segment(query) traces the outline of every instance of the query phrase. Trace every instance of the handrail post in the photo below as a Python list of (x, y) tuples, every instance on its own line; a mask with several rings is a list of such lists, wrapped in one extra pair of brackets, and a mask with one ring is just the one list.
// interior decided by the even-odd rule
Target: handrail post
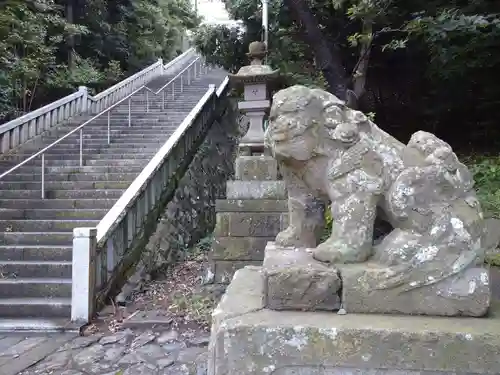
[(149, 112), (149, 90), (146, 90), (146, 112)]
[(97, 230), (94, 228), (75, 228), (73, 231), (72, 271), (72, 287), (71, 322), (88, 323), (93, 315), (95, 306), (96, 270), (96, 250), (97, 240), (96, 242)]
[(42, 153), (41, 158), (41, 198), (44, 199), (45, 199), (45, 159), (45, 155), (46, 154)]
[(197, 76), (196, 62), (193, 64), (194, 73), (194, 77), (196, 80)]
[(162, 93), (162, 110), (166, 109), (165, 108), (165, 96), (166, 98), (165, 90), (163, 90)]
[(128, 102), (128, 126), (131, 127), (131, 97), (129, 97)]
[(175, 81), (173, 81), (172, 84), (172, 99), (176, 98), (175, 97)]
[(86, 86), (79, 86), (78, 89), (78, 91), (82, 93), (82, 99), (81, 112), (83, 113), (87, 111), (88, 99), (88, 90)]
[(180, 90), (182, 94), (183, 91), (183, 76), (181, 73), (180, 79), (181, 81), (181, 85)]
[(108, 111), (107, 116), (107, 143), (110, 144), (110, 111)]
[(80, 152), (79, 156), (80, 166), (81, 168), (83, 165), (83, 129), (84, 128), (80, 129), (80, 148), (79, 152)]

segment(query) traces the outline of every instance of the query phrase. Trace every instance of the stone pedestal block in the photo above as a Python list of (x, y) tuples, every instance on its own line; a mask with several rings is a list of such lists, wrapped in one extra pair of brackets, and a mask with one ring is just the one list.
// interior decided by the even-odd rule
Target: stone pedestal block
[(235, 162), (236, 180), (227, 182), (226, 191), (227, 199), (216, 201), (216, 218), (215, 239), (212, 252), (209, 272), (216, 283), (228, 283), (236, 270), (246, 265), (261, 264), (264, 258), (264, 249), (268, 241), (273, 241), (278, 233), (288, 227), (288, 214), (287, 191), (284, 182), (277, 180), (278, 176), (277, 162), (273, 157), (261, 155), (257, 156), (239, 156)]
[(286, 200), (268, 199), (231, 199), (216, 201), (216, 219), (215, 238), (210, 258), (211, 270), (214, 282), (221, 283), (229, 283), (236, 270), (246, 265), (262, 264), (264, 257), (264, 250), (268, 241), (274, 241), (277, 234), (288, 226), (288, 212)]
[(329, 312), (274, 311), (265, 307), (266, 274), (263, 267), (247, 267), (237, 271), (223, 298), (214, 312), (209, 350), (208, 375), (215, 375), (385, 375), (492, 375), (500, 373), (500, 363), (497, 358), (500, 351), (500, 309), (496, 305), (488, 318), (475, 318), (356, 314), (339, 315)]
[(355, 265), (338, 266), (343, 279), (342, 297), (343, 308), (348, 312), (365, 313), (372, 313), (450, 316), (464, 316), (481, 317), (487, 313), (490, 305), (491, 294), (488, 270), (482, 267), (476, 267), (467, 269), (462, 273), (454, 277), (450, 277), (438, 283), (405, 291), (390, 289), (378, 289), (374, 287), (378, 280), (380, 274), (386, 272), (385, 268), (374, 266), (367, 268), (365, 264)]
[(263, 199), (267, 200), (276, 199), (286, 200), (288, 198), (285, 183), (282, 181), (228, 181), (226, 187), (227, 199)]
[[(393, 288), (380, 288), (380, 280), (386, 279), (389, 269), (372, 262), (357, 264), (339, 264), (332, 267), (313, 259), (310, 249), (299, 249), (276, 247), (273, 241), (266, 244), (263, 266), (268, 275), (267, 280), (267, 293), (268, 307), (272, 309), (298, 309), (311, 310), (334, 309), (333, 296), (338, 297), (336, 306), (342, 306), (347, 313), (366, 313), (444, 316), (464, 316), (481, 317), (487, 313), (491, 302), (491, 289), (488, 270), (480, 266), (467, 269), (456, 276), (449, 277), (435, 284), (425, 285), (408, 290)], [(341, 284), (334, 281), (336, 274), (342, 280)], [(305, 275), (309, 275), (309, 281), (307, 285)], [(330, 301), (326, 305), (317, 301)]]
[(266, 248), (263, 266), (266, 276), (266, 306), (271, 309), (280, 310), (338, 310), (340, 306), (340, 298), (341, 282), (338, 271), (312, 260), (308, 253), (291, 249), (276, 248), (271, 242)]
[(278, 172), (277, 165), (277, 161), (273, 158), (269, 156), (239, 156), (235, 162), (235, 174), (236, 180), (247, 181), (260, 181), (277, 180)]
[(215, 236), (220, 237), (275, 237), (277, 233), (287, 227), (287, 214), (283, 213), (275, 212), (218, 212), (216, 218)]

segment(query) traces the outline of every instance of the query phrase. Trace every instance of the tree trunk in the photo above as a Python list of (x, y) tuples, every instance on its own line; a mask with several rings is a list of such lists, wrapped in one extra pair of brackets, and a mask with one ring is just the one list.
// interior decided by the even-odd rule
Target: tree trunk
[[(366, 79), (369, 63), (370, 54), (372, 46), (372, 39), (361, 42), (360, 49), (360, 56), (352, 75), (352, 90), (348, 94), (347, 105), (353, 109), (359, 109), (361, 99), (365, 93)], [(372, 21), (368, 20), (363, 22), (363, 28), (362, 33), (365, 35), (372, 35)]]
[[(68, 64), (72, 69), (74, 65), (74, 35), (69, 35), (67, 40), (68, 50)], [(73, 0), (68, 0), (67, 4), (66, 13), (66, 19), (69, 24), (73, 24), (74, 22), (73, 11)]]
[(303, 25), (305, 30), (304, 36), (305, 40), (313, 49), (315, 56), (316, 65), (322, 72), (328, 84), (328, 90), (342, 100), (346, 100), (347, 79), (345, 70), (341, 60), (338, 54), (332, 53), (328, 44), (319, 27), (319, 25), (307, 3), (303, 0), (284, 0), (284, 4), (289, 8), (296, 22)]

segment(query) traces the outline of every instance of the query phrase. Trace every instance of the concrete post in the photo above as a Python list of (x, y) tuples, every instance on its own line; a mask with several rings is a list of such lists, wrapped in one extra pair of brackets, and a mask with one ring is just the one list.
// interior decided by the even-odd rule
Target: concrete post
[(92, 317), (95, 307), (95, 288), (96, 272), (95, 268), (96, 260), (96, 248), (97, 242), (96, 238), (97, 232), (97, 228), (75, 228), (73, 232), (72, 269), (72, 291), (71, 314), (71, 321), (79, 323), (88, 323)]
[(81, 112), (83, 113), (87, 111), (88, 109), (88, 90), (86, 86), (79, 86), (78, 91), (84, 95), (82, 95), (82, 99)]

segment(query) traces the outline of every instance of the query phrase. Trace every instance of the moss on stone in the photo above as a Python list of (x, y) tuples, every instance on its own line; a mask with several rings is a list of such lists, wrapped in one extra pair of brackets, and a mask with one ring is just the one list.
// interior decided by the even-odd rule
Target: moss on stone
[(496, 252), (495, 253), (491, 253), (486, 255), (485, 259), (485, 263), (491, 266), (500, 267), (500, 253)]

